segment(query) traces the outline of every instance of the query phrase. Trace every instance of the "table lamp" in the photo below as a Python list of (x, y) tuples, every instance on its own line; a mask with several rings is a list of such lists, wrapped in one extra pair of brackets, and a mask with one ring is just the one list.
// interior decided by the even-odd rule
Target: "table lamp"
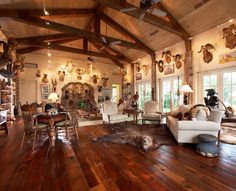
[(52, 92), (52, 94), (51, 92), (48, 98), (48, 101), (49, 99), (52, 103), (56, 103), (59, 99), (59, 98), (56, 92)]
[(184, 95), (184, 105), (187, 105), (188, 103), (188, 93), (192, 93), (193, 91), (189, 85), (186, 84), (182, 86), (180, 90), (180, 93), (181, 91)]

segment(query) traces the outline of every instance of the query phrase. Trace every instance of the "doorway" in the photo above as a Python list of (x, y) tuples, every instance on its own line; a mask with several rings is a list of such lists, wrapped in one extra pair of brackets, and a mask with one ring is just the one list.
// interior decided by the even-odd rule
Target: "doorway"
[(139, 106), (139, 109), (144, 109), (144, 103), (151, 100), (151, 85), (150, 81), (145, 81), (147, 82), (142, 82), (137, 84), (137, 89), (139, 94), (139, 98), (138, 102)]

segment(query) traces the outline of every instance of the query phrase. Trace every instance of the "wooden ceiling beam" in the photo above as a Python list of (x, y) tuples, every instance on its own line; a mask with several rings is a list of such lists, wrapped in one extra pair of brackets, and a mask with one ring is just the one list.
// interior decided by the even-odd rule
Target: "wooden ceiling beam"
[[(187, 39), (191, 36), (187, 33), (185, 33), (185, 31), (180, 30), (174, 25), (172, 25), (172, 22), (169, 22), (157, 16), (150, 14), (146, 14), (144, 18), (143, 17), (143, 21), (148, 23), (152, 25), (163, 29), (171, 33), (175, 34), (179, 36), (183, 39)], [(113, 9), (119, 11), (123, 8), (120, 3), (120, 0), (93, 0), (102, 5)], [(139, 19), (142, 11), (140, 8), (136, 7), (137, 9), (132, 11), (124, 12), (122, 13), (128, 15), (137, 19)], [(133, 5), (126, 3), (126, 7), (134, 7)]]
[(23, 14), (26, 14), (32, 16), (38, 16), (36, 17), (43, 16), (44, 18), (55, 17), (60, 17), (71, 16), (71, 17), (75, 16), (91, 14), (95, 14), (96, 13), (96, 9), (90, 9), (84, 8), (78, 9), (72, 8), (74, 9), (48, 9), (48, 8), (46, 9), (49, 14), (48, 16), (44, 13), (43, 9), (0, 9), (0, 17), (18, 17)]
[(17, 48), (17, 53), (21, 54), (25, 54), (40, 50), (43, 49), (41, 47), (29, 46), (24, 48), (18, 49)]
[[(109, 52), (104, 49), (101, 48), (104, 46), (95, 43), (91, 44), (104, 54), (112, 56)], [(124, 68), (123, 64), (118, 60), (121, 58), (110, 58), (114, 63), (116, 65), (121, 68)]]
[[(15, 20), (33, 25), (41, 27), (48, 29), (57, 31), (69, 34), (74, 35), (85, 38), (99, 41), (102, 43), (103, 43), (102, 39), (99, 37), (94, 33), (76, 28), (69, 26), (57, 23), (43, 19), (35, 17), (31, 17), (26, 15), (21, 15), (20, 17), (16, 18), (14, 18)], [(143, 47), (138, 46), (137, 44), (119, 39), (116, 38), (103, 35), (100, 35), (105, 38), (110, 42), (114, 42), (118, 41), (122, 42), (118, 45), (121, 46), (144, 51), (143, 50)]]
[(61, 40), (72, 39), (76, 39), (74, 38), (78, 39), (83, 38), (75, 35), (66, 34), (62, 33), (64, 34), (54, 34), (50, 35), (36, 36), (27, 37), (15, 38), (15, 40), (19, 43), (28, 44), (26, 43), (31, 43), (32, 41), (41, 42), (52, 42)]
[(102, 15), (101, 13), (101, 19), (108, 24), (113, 28), (128, 38), (132, 39), (134, 42), (138, 44), (146, 50), (146, 52), (151, 53), (156, 52), (153, 50), (140, 40), (131, 33), (129, 31), (119, 24), (114, 20), (107, 15), (103, 13)]

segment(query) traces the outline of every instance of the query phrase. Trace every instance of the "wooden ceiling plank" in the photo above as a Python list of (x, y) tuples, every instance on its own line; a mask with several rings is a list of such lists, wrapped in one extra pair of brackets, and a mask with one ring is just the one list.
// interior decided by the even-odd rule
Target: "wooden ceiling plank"
[(29, 46), (30, 47), (20, 48), (22, 49), (17, 49), (17, 53), (21, 54), (25, 54), (29, 53), (39, 50), (43, 49), (41, 47)]
[(23, 14), (27, 14), (33, 16), (43, 16), (44, 18), (49, 17), (60, 17), (71, 16), (71, 17), (75, 16), (91, 14), (95, 14), (96, 10), (97, 9), (88, 9), (84, 8), (78, 9), (48, 9), (48, 8), (46, 9), (49, 14), (47, 17), (42, 9), (0, 9), (0, 17), (17, 17)]
[(131, 39), (137, 43), (135, 44), (137, 44), (142, 47), (149, 53), (151, 52), (152, 53), (156, 51), (153, 50), (140, 40), (136, 37), (130, 32), (119, 24), (117, 22), (107, 15), (103, 13), (102, 15), (101, 13), (101, 19), (112, 27), (119, 32), (125, 36)]
[[(22, 15), (19, 17), (14, 19), (18, 21), (34, 25), (48, 29), (66, 33), (82, 37), (89, 39), (96, 40), (100, 41), (102, 44), (102, 39), (98, 37), (97, 36), (97, 35), (91, 32), (83, 30), (69, 26), (42, 19), (41, 18), (31, 17), (27, 15)], [(134, 43), (126, 41), (112, 37), (101, 35), (101, 36), (105, 38), (110, 42), (114, 42), (118, 41), (122, 42), (118, 45), (121, 46), (127, 47), (129, 48), (141, 50), (143, 51), (143, 48), (142, 48), (138, 46)]]
[[(144, 18), (143, 17), (143, 21), (148, 23), (152, 25), (163, 29), (169, 32), (177, 35), (184, 39), (186, 39), (190, 37), (189, 35), (184, 33), (177, 28), (175, 28), (176, 26), (174, 25), (173, 27), (172, 23), (165, 20), (157, 16), (150, 14), (146, 14)], [(123, 8), (125, 8), (120, 5), (120, 0), (93, 0), (102, 5), (113, 9), (119, 11)], [(137, 7), (137, 9), (132, 11), (126, 12), (122, 12), (137, 19), (139, 19), (142, 11), (141, 9)], [(133, 5), (127, 3), (125, 4), (129, 7), (134, 7)]]

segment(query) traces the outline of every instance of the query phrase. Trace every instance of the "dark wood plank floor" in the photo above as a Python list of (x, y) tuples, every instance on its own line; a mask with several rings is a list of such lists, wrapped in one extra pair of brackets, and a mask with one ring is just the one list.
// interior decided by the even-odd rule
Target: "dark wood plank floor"
[(10, 127), (8, 136), (0, 131), (0, 190), (18, 191), (25, 190), (53, 190), (68, 191), (72, 190), (81, 191), (87, 190), (96, 191), (117, 191), (121, 190), (126, 191), (137, 191), (142, 190), (147, 191), (176, 190), (190, 190), (195, 191), (199, 190), (208, 191), (212, 190), (217, 191), (236, 190), (236, 145), (220, 144), (220, 157), (212, 158), (207, 158), (197, 154), (194, 146), (187, 145), (181, 146), (176, 145), (172, 146), (163, 146), (156, 151), (145, 153), (139, 152), (127, 145), (123, 145), (100, 143), (95, 143), (90, 140), (93, 138), (107, 133), (102, 126), (79, 127), (78, 131), (81, 140), (77, 143), (74, 136), (71, 143), (63, 139), (58, 139), (55, 147), (48, 151), (48, 141), (46, 140), (37, 143), (36, 149), (32, 152), (28, 143), (21, 152), (19, 149), (23, 131), (22, 120), (17, 120), (14, 126)]

